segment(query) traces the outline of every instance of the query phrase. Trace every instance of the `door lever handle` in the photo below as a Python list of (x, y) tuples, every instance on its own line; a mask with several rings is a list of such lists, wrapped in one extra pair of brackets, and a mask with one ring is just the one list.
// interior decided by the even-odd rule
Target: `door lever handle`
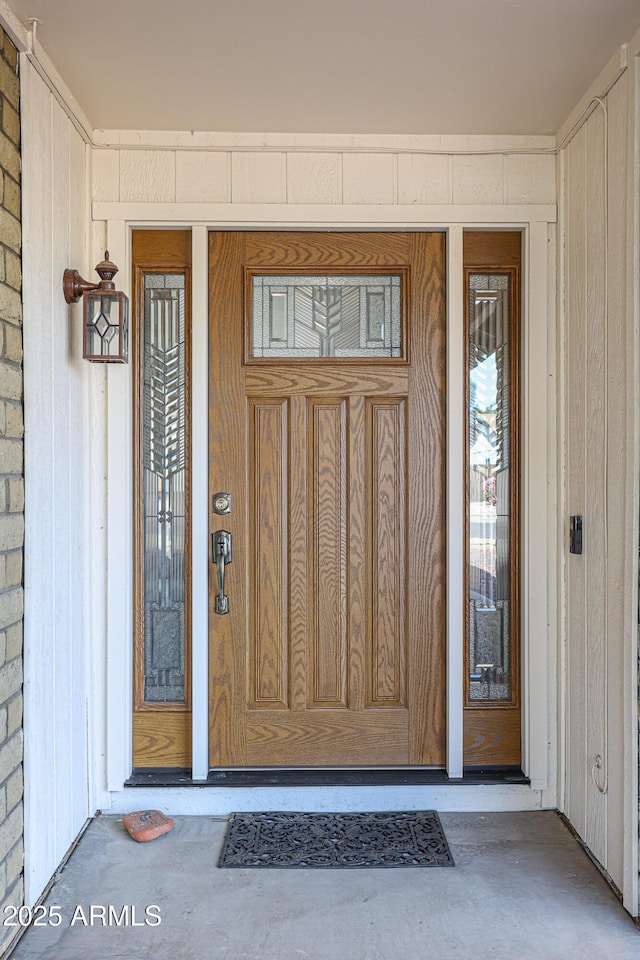
[(224, 593), (225, 571), (226, 565), (232, 563), (232, 536), (230, 532), (222, 530), (212, 533), (212, 562), (216, 564), (217, 576), (218, 592), (215, 599), (215, 610), (216, 614), (224, 615), (229, 613), (229, 597)]

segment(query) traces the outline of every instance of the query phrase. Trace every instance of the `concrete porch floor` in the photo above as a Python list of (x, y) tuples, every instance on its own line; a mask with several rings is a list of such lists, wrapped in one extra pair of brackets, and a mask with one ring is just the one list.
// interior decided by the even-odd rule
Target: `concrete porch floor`
[[(216, 869), (216, 862), (226, 824), (207, 817), (179, 817), (172, 832), (148, 844), (136, 844), (124, 831), (121, 818), (101, 817), (92, 822), (50, 892), (46, 905), (60, 907), (61, 925), (29, 928), (11, 955), (12, 960), (128, 960), (151, 957), (155, 960), (442, 960), (639, 960), (640, 931), (623, 909), (603, 878), (557, 815), (552, 812), (440, 815), (457, 867), (347, 870), (314, 870)], [(101, 926), (98, 912), (94, 926), (84, 926), (78, 905), (89, 922), (92, 905), (128, 907), (129, 926)], [(156, 926), (145, 925), (145, 907), (156, 904), (146, 919), (162, 918)]]

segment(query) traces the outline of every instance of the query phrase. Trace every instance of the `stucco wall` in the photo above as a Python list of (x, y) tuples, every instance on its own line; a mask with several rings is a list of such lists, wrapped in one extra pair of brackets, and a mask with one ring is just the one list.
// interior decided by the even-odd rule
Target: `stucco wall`
[[(18, 907), (23, 903), (23, 730), (22, 725), (23, 569), (24, 513), (21, 251), (19, 82), (17, 72), (18, 54), (12, 43), (0, 28), (0, 411), (0, 903), (0, 915), (4, 921), (8, 916), (4, 909), (11, 905)], [(11, 936), (13, 929), (2, 925), (0, 929), (0, 948)]]

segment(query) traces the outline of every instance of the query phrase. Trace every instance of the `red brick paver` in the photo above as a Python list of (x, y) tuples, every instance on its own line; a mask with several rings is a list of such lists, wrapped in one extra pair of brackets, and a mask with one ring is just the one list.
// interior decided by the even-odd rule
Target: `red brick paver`
[(130, 813), (124, 817), (123, 822), (125, 828), (135, 841), (142, 842), (148, 842), (171, 830), (174, 825), (173, 819), (167, 817), (161, 812), (157, 810), (144, 810)]

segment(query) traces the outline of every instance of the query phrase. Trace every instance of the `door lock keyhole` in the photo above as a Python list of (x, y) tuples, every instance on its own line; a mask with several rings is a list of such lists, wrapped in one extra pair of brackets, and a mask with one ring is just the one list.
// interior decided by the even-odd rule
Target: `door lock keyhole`
[(213, 494), (213, 512), (219, 515), (229, 514), (231, 511), (231, 506), (232, 502), (230, 493), (221, 492)]

